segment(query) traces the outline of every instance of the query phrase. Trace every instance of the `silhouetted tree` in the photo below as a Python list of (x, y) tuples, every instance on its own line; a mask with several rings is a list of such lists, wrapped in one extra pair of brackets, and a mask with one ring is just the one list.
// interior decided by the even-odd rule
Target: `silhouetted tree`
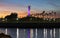
[(56, 12), (54, 12), (54, 22), (56, 18)]
[(46, 12), (44, 11), (41, 13), (44, 14)]
[(43, 17), (44, 19), (45, 12), (44, 10), (41, 14)]
[(54, 12), (54, 16), (56, 16), (56, 12)]
[(11, 13), (11, 15), (7, 15), (5, 18), (5, 19), (10, 20), (16, 20), (17, 18), (17, 13)]
[(52, 17), (54, 17), (54, 12), (52, 10), (51, 14), (52, 12)]
[(52, 14), (53, 13), (49, 13), (50, 19)]
[(7, 35), (3, 33), (0, 33), (0, 38), (13, 38), (9, 35)]
[(48, 19), (48, 15), (50, 14), (46, 13), (45, 14), (47, 17)]
[(17, 18), (17, 13), (11, 13), (10, 17), (11, 15), (11, 18)]
[(4, 18), (8, 20), (10, 19), (10, 15), (8, 15)]

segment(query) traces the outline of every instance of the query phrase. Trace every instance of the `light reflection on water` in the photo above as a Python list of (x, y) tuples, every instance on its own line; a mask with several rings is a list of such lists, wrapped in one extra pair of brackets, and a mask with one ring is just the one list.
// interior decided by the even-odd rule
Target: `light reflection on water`
[[(0, 33), (2, 33), (2, 32), (8, 35), (11, 35), (12, 37), (13, 38), (29, 38), (27, 37), (32, 38), (60, 38), (60, 29), (56, 28), (51, 29), (47, 28), (49, 29), (46, 28), (40, 29), (35, 28), (37, 29), (30, 29), (30, 33), (28, 32), (29, 30), (28, 29), (24, 29), (14, 28), (0, 28)], [(30, 34), (30, 35), (29, 36), (29, 34)]]
[(52, 28), (50, 31), (50, 37), (52, 38)]

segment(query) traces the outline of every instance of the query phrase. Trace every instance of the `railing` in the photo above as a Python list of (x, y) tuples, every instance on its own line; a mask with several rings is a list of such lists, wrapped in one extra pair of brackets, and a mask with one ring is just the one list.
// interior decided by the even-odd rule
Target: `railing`
[[(60, 38), (60, 28), (53, 28), (53, 29), (49, 29), (49, 28), (47, 29), (47, 28), (43, 28), (41, 29), (40, 28), (38, 29), (36, 28), (36, 29), (19, 29), (19, 28), (15, 28), (15, 29), (12, 28), (12, 29), (11, 28), (5, 28), (5, 34), (10, 35), (12, 36), (12, 38)], [(13, 30), (15, 30), (14, 32)], [(2, 30), (4, 30), (2, 29)], [(1, 29), (0, 29), (1, 30)], [(10, 30), (9, 29), (10, 29)], [(12, 30), (13, 29), (13, 30)], [(11, 32), (11, 33), (10, 32)], [(10, 34), (9, 33), (10, 33)], [(14, 36), (15, 35), (15, 36)]]

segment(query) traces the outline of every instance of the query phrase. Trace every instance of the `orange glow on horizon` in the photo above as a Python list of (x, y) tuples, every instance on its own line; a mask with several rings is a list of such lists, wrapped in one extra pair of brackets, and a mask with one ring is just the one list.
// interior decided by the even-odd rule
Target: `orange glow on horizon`
[[(11, 14), (12, 12), (8, 11), (0, 11), (0, 18), (4, 18), (6, 16)], [(18, 18), (22, 18), (28, 15), (27, 14), (27, 13), (20, 12), (16, 12), (18, 14)], [(14, 12), (13, 12), (13, 13), (14, 13)]]
[[(6, 16), (12, 14), (10, 13), (14, 13), (15, 12), (8, 11), (0, 11), (0, 18), (4, 18)], [(17, 15), (18, 13), (18, 18), (22, 18), (27, 16), (29, 14), (27, 12), (23, 11), (16, 11)], [(35, 11), (31, 11), (30, 15), (31, 14), (35, 14)], [(39, 16), (38, 15), (38, 17), (39, 17)], [(40, 15), (40, 17), (41, 17), (41, 16)], [(52, 16), (51, 15), (51, 17), (52, 17)]]

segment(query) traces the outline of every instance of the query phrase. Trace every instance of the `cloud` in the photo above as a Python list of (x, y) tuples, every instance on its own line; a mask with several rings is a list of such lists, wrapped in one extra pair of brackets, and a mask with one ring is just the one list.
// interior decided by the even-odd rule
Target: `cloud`
[(59, 6), (60, 2), (59, 3), (60, 0), (47, 0), (47, 2), (48, 4), (53, 6), (56, 7), (60, 7), (60, 4)]
[(50, 2), (49, 3), (49, 4), (55, 7), (60, 7), (60, 5)]

